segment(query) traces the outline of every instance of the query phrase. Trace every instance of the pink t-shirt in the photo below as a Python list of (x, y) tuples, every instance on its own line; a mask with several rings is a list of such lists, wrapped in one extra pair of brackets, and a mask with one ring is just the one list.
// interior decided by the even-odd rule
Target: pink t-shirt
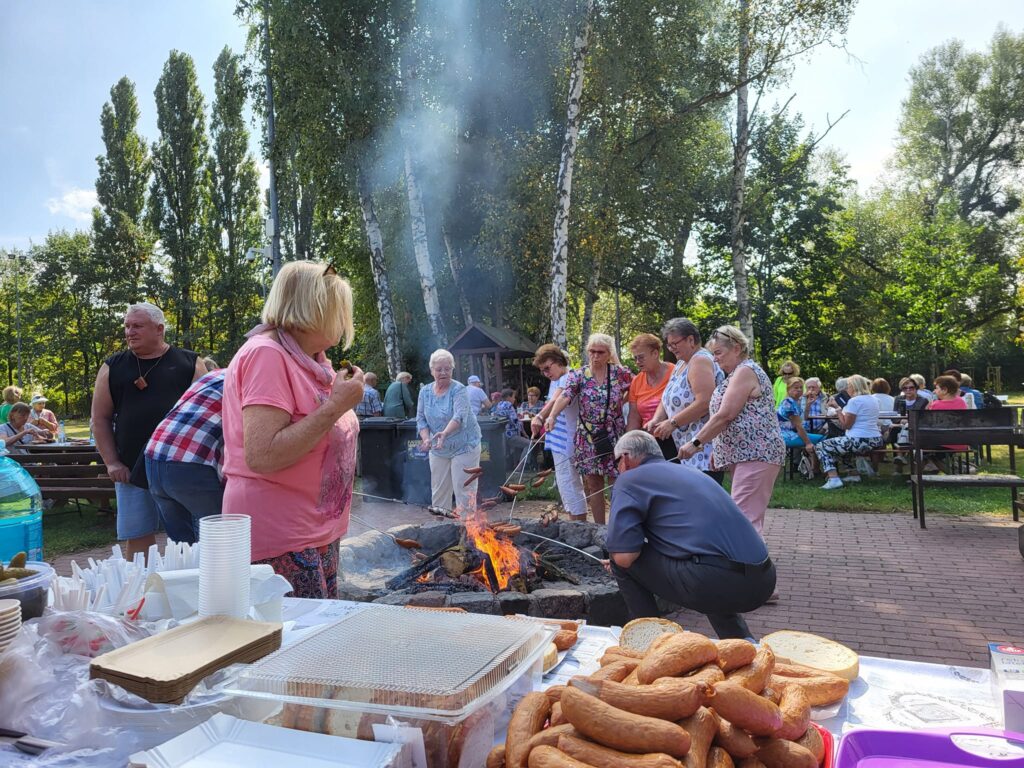
[(291, 413), (293, 424), (315, 410), (327, 399), (331, 388), (317, 383), (313, 375), (300, 367), (276, 341), (264, 334), (249, 339), (231, 361), (225, 380), (223, 404), (223, 428), (225, 447), (224, 474), (226, 478), (223, 513), (249, 514), (252, 519), (252, 560), (260, 560), (332, 543), (344, 535), (348, 527), (356, 460), (356, 446), (359, 424), (353, 410), (344, 414), (329, 433), (303, 458), (288, 468), (269, 474), (254, 473), (246, 464), (243, 440), (242, 409), (252, 405), (268, 405)]
[[(926, 409), (935, 411), (944, 410), (967, 410), (966, 402), (959, 395), (947, 400), (942, 400), (936, 399), (930, 402)], [(954, 451), (969, 451), (969, 445), (959, 445), (943, 445), (943, 448)]]

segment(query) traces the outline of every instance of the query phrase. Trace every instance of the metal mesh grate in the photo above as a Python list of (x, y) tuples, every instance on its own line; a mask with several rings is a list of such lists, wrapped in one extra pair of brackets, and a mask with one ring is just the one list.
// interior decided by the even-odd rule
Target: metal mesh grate
[(241, 674), (235, 687), (241, 692), (317, 700), (308, 702), (320, 706), (343, 707), (347, 704), (360, 704), (359, 708), (383, 711), (396, 707), (444, 716), (458, 715), (473, 707), (476, 702), (523, 672), (548, 643), (554, 631), (530, 622), (509, 621), (500, 617), (467, 613), (436, 612), (372, 605), (287, 646), (255, 664)]

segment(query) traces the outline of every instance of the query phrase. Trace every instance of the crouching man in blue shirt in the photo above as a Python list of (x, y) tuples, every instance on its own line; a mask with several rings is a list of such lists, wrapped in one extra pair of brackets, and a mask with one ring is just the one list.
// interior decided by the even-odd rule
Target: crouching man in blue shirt
[(762, 538), (723, 488), (709, 476), (697, 470), (665, 461), (658, 442), (645, 431), (635, 430), (624, 434), (615, 445), (614, 454), (620, 475), (613, 490), (606, 546), (611, 558), (611, 567), (632, 618), (659, 616), (655, 596), (706, 615), (719, 638), (746, 638), (752, 635), (741, 613), (755, 610), (767, 601), (776, 586), (776, 571)]

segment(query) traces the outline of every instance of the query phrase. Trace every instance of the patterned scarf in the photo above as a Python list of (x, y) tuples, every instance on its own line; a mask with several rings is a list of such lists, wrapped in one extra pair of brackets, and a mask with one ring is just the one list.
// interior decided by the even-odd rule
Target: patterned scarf
[(298, 342), (287, 331), (272, 324), (261, 323), (245, 334), (246, 338), (250, 338), (268, 331), (275, 330), (278, 335), (279, 343), (296, 363), (305, 370), (312, 374), (318, 383), (323, 386), (328, 387), (332, 384), (334, 371), (329, 360), (323, 351), (318, 352), (315, 359), (304, 352)]

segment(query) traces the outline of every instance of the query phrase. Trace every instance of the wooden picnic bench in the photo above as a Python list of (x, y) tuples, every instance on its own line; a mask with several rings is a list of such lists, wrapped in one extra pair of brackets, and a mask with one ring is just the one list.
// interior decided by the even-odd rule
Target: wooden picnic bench
[[(924, 494), (927, 487), (1000, 487), (1010, 489), (1012, 518), (1018, 522), (1021, 503), (1018, 499), (1017, 487), (1024, 486), (1024, 479), (1016, 473), (1015, 448), (1023, 444), (1024, 434), (1017, 422), (1016, 415), (1010, 408), (952, 411), (910, 411), (910, 437), (913, 454), (913, 466), (911, 478), (914, 517), (919, 519), (921, 529), (926, 527)], [(1011, 474), (964, 474), (924, 475), (925, 451), (943, 450), (943, 446), (963, 444), (974, 446), (1006, 445), (1008, 449)]]
[(8, 456), (19, 463), (36, 480), (44, 500), (49, 499), (61, 503), (74, 501), (81, 513), (79, 502), (83, 500), (91, 501), (105, 509), (112, 509), (115, 496), (114, 484), (107, 474), (101, 457), (94, 446), (57, 446), (55, 451), (45, 444), (27, 447), (28, 451), (24, 453), (13, 453)]

